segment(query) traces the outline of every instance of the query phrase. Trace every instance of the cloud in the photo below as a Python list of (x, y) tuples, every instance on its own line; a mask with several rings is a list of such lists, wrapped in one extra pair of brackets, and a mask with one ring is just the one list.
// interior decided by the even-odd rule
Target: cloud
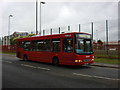
[[(117, 6), (117, 2), (52, 2), (46, 1), (46, 4), (42, 6), (42, 28), (46, 30), (46, 33), (49, 33), (51, 27), (52, 28), (53, 28), (56, 33), (58, 32), (58, 27), (60, 26), (62, 31), (67, 30), (67, 26), (70, 25), (72, 31), (78, 31), (78, 24), (81, 24), (81, 28), (83, 32), (86, 32), (91, 33), (91, 22), (94, 22), (95, 28), (95, 30), (99, 30), (100, 32), (99, 37), (104, 40), (105, 40), (104, 36), (101, 35), (105, 33), (105, 20), (117, 20), (118, 18)], [(8, 16), (9, 14), (13, 14), (13, 18), (11, 18), (11, 33), (13, 33), (15, 31), (29, 31), (27, 32), (35, 31), (35, 18), (35, 2), (9, 2), (11, 3), (6, 3), (4, 6), (4, 12), (2, 12), (2, 16), (3, 30), (2, 36), (7, 35), (8, 29)], [(112, 28), (114, 32), (111, 31), (112, 33), (116, 33), (114, 34), (115, 36), (117, 32), (116, 23), (117, 21), (112, 22), (114, 23), (110, 23), (110, 31)], [(40, 21), (40, 18), (38, 18), (38, 21)], [(113, 38), (109, 38), (112, 40), (114, 39)], [(114, 40), (117, 40), (116, 37)], [(39, 15), (40, 12), (38, 12)], [(39, 9), (37, 10), (39, 11)], [(110, 36), (112, 37), (112, 35)], [(39, 25), (39, 22), (38, 23)]]

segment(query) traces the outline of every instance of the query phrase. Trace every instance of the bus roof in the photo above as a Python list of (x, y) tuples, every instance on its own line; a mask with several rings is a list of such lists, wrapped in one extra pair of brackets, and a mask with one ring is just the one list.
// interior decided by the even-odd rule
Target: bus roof
[[(91, 35), (89, 33), (79, 32), (72, 32), (68, 33), (56, 34), (51, 35), (37, 36), (29, 37), (17, 39), (17, 41), (19, 41), (24, 40), (22, 41), (27, 40), (33, 40), (42, 39), (46, 39), (56, 38), (65, 37), (63, 36), (67, 35), (67, 37), (72, 37), (73, 35), (78, 33), (85, 34)], [(70, 36), (70, 35), (71, 35), (72, 36)], [(49, 37), (50, 38), (48, 38), (48, 37)]]

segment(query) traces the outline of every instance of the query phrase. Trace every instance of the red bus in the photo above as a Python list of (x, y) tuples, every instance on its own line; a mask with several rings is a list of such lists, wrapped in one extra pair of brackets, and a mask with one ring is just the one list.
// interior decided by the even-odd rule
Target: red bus
[(42, 62), (51, 63), (54, 65), (62, 64), (65, 65), (77, 65), (92, 64), (94, 62), (94, 58), (92, 46), (92, 39), (91, 34), (85, 33), (74, 32), (70, 33), (67, 33), (51, 35), (41, 36), (37, 36), (25, 38), (21, 38), (16, 40), (17, 44), (17, 49), (16, 56), (24, 60), (29, 60)]

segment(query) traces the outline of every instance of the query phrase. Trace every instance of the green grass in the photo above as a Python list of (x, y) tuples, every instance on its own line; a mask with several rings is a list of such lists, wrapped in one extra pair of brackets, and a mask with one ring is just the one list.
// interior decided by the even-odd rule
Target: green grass
[(0, 52), (0, 53), (7, 54), (15, 55), (17, 53), (12, 52), (14, 53), (10, 52)]
[(110, 54), (112, 55), (102, 54), (95, 54), (96, 57), (107, 58), (112, 58), (117, 59), (118, 57), (118, 55), (114, 55)]
[(108, 56), (105, 50), (95, 50), (94, 52), (95, 56), (99, 58), (99, 57), (104, 58), (108, 58), (117, 59), (118, 57), (118, 51), (109, 50), (108, 52)]
[(95, 58), (94, 62), (104, 63), (113, 64), (120, 64), (120, 60), (116, 59), (112, 59), (104, 58)]

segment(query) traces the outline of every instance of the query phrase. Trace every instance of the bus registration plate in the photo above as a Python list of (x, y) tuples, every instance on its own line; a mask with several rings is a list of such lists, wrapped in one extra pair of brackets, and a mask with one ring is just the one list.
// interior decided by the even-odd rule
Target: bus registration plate
[(92, 60), (90, 59), (84, 59), (84, 62), (88, 62)]

